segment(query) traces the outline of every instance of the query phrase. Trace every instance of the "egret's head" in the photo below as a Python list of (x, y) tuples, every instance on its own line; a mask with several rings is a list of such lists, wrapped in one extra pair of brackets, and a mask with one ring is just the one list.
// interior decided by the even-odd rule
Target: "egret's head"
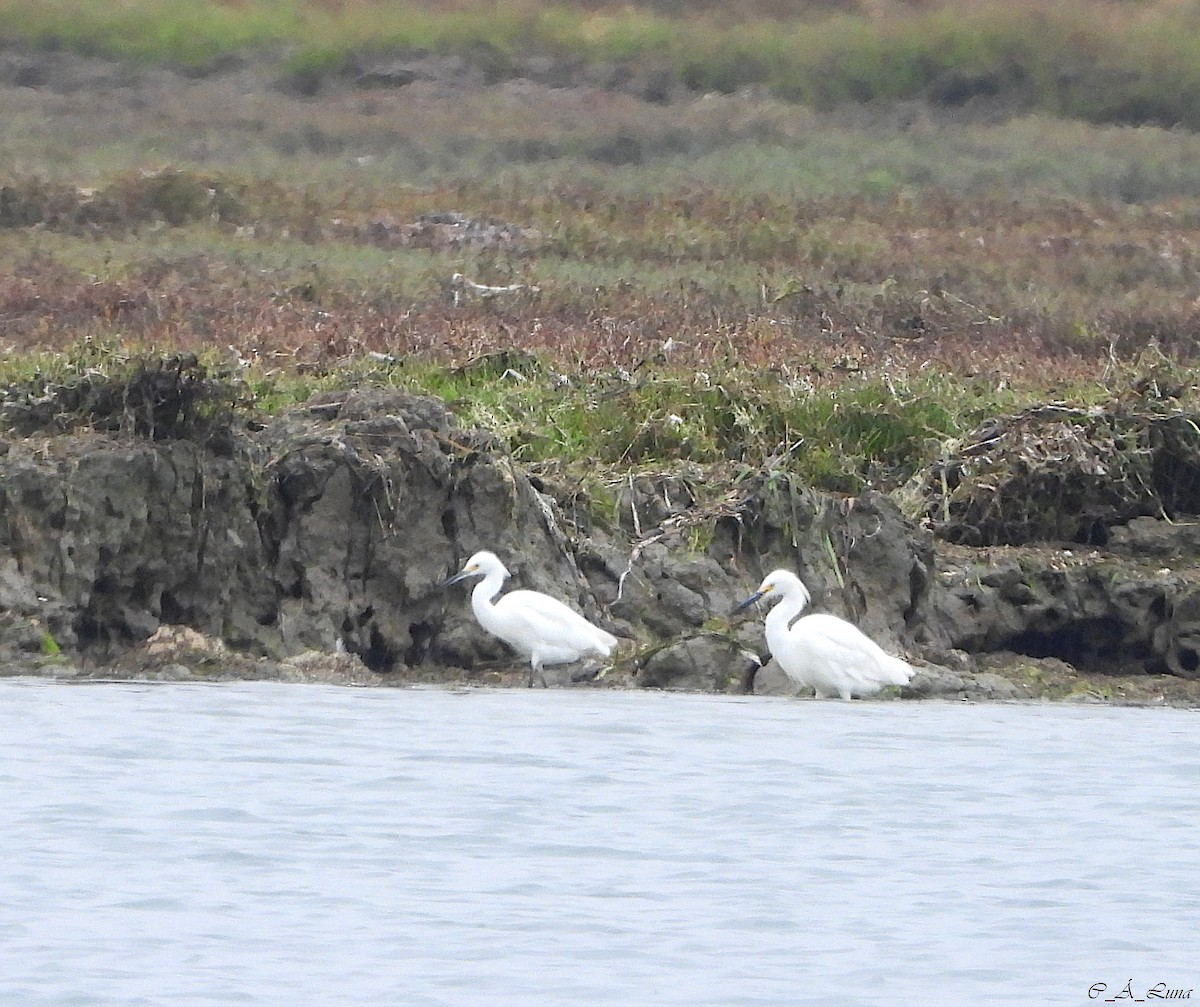
[(804, 585), (796, 575), (786, 570), (780, 569), (772, 572), (765, 577), (756, 592), (739, 604), (737, 611), (743, 609), (764, 598), (773, 601), (782, 596), (798, 592), (802, 595), (805, 605), (809, 600), (809, 593)]
[(511, 575), (497, 556), (489, 551), (480, 551), (470, 557), (460, 572), (443, 583), (443, 587), (449, 586), (465, 579), (477, 576), (487, 576), (498, 571), (502, 578), (506, 579)]

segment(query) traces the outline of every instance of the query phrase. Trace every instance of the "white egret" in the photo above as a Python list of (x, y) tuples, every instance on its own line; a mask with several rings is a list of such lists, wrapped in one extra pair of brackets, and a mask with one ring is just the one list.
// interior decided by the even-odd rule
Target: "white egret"
[(829, 614), (813, 614), (797, 619), (810, 600), (809, 592), (799, 577), (787, 570), (775, 570), (764, 579), (756, 592), (739, 605), (740, 610), (767, 596), (780, 599), (765, 619), (766, 640), (773, 657), (790, 680), (800, 685), (812, 687), (818, 698), (838, 696), (844, 700), (870, 695), (889, 685), (906, 685), (915, 672), (908, 663), (887, 653), (850, 622)]
[(528, 658), (531, 666), (530, 685), (539, 677), (544, 685), (543, 666), (576, 662), (590, 653), (607, 658), (618, 642), (615, 636), (593, 625), (581, 615), (562, 602), (543, 593), (529, 590), (515, 590), (494, 601), (510, 573), (496, 555), (487, 550), (473, 555), (458, 574), (448, 579), (443, 587), (474, 576), (482, 576), (483, 580), (473, 588), (471, 598), (473, 613), (482, 627)]

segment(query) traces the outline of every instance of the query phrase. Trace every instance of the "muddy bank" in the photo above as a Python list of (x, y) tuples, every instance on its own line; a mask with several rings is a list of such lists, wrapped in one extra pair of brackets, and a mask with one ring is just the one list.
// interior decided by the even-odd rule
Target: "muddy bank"
[[(1042, 697), (1189, 704), (1200, 698), (1200, 609), (1194, 572), (1200, 529), (1181, 514), (1119, 518), (1098, 544), (1031, 542), (973, 547), (946, 541), (952, 526), (906, 516), (892, 498), (873, 492), (851, 499), (816, 492), (779, 471), (761, 473), (721, 492), (696, 492), (704, 473), (630, 477), (620, 488), (614, 509), (522, 471), (487, 432), (461, 429), (439, 399), (367, 390), (321, 397), (285, 415), (259, 422), (175, 423), (159, 387), (142, 424), (48, 434), (26, 408), (27, 427), (0, 443), (0, 664), (7, 673), (186, 680), (243, 677), (391, 684), (426, 682), (524, 683), (527, 668), (474, 623), (464, 590), (438, 586), (471, 552), (488, 547), (507, 559), (518, 585), (552, 592), (624, 639), (611, 668), (559, 669), (555, 683), (786, 694), (791, 688), (768, 660), (759, 617), (730, 618), (736, 604), (772, 567), (796, 568), (812, 588), (815, 607), (851, 618), (886, 647), (924, 667), (905, 695), (1008, 699)], [(19, 428), (22, 413), (9, 408), (6, 419)]]

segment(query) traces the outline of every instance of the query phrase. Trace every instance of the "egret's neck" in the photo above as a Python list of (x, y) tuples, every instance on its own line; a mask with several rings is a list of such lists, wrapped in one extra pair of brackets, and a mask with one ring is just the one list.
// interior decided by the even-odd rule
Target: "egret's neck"
[(494, 599), (499, 594), (505, 577), (501, 571), (495, 570), (486, 575), (473, 589), (471, 597), (472, 608), (478, 622), (486, 629), (490, 630), (494, 623), (495, 610)]
[(772, 640), (785, 637), (793, 620), (801, 613), (806, 606), (808, 599), (800, 592), (793, 592), (785, 594), (768, 614), (764, 623), (767, 640), (770, 646)]

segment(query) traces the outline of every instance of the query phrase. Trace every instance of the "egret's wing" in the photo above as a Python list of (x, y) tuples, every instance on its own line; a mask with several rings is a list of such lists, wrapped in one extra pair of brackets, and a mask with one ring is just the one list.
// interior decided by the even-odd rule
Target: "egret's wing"
[(504, 620), (504, 639), (527, 651), (536, 646), (544, 663), (564, 663), (576, 660), (588, 653), (597, 653), (607, 656), (617, 642), (615, 637), (590, 623), (581, 615), (562, 602), (541, 592), (518, 590), (504, 595), (495, 604), (496, 613)]
[(805, 647), (820, 666), (829, 667), (858, 685), (878, 687), (882, 684), (906, 685), (914, 672), (906, 662), (889, 654), (854, 625), (837, 617), (825, 614), (816, 614), (799, 620), (792, 628), (804, 642)]
[(619, 642), (616, 637), (591, 623), (582, 615), (561, 601), (543, 593), (531, 591), (529, 592), (513, 592), (513, 594), (528, 595), (529, 607), (539, 615), (582, 636), (588, 634), (599, 645), (610, 650)]

